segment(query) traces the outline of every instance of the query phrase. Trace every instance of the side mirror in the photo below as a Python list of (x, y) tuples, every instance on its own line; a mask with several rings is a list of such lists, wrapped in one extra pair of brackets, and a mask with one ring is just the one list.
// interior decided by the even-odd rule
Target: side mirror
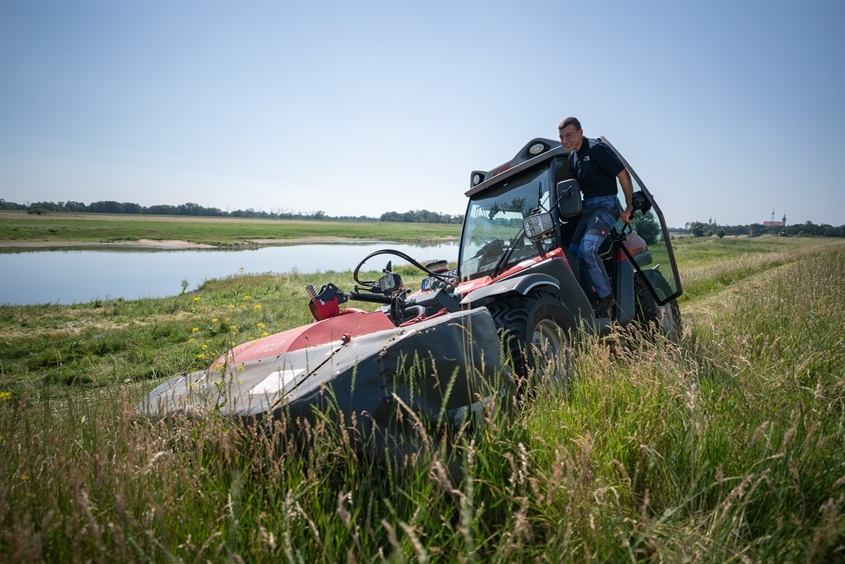
[(578, 183), (575, 179), (569, 179), (557, 183), (557, 189), (558, 201), (557, 206), (560, 217), (564, 218), (576, 216), (581, 213), (581, 192)]
[(537, 244), (553, 236), (556, 232), (556, 228), (554, 220), (549, 212), (543, 212), (528, 217), (524, 219), (523, 224), (525, 234), (533, 244)]

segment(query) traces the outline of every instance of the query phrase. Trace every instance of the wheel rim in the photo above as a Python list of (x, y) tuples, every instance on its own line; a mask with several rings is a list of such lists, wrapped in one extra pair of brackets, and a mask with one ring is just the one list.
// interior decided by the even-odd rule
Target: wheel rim
[(555, 322), (549, 319), (543, 319), (535, 327), (531, 338), (532, 351), (539, 363), (540, 374), (541, 378), (558, 382), (564, 379), (568, 370), (570, 353), (568, 342), (561, 329)]

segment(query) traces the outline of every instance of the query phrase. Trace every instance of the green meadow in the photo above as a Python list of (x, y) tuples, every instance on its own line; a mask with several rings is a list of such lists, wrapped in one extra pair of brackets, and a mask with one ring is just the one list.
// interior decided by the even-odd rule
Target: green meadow
[(289, 240), (304, 238), (330, 238), (340, 236), (351, 239), (417, 242), (460, 238), (461, 225), (451, 224), (398, 223), (371, 221), (303, 220), (177, 216), (156, 216), (125, 214), (65, 213), (50, 213), (43, 215), (31, 215), (24, 212), (1, 211), (0, 216), (0, 247), (3, 243), (36, 242), (41, 244), (75, 242), (88, 244), (131, 242), (143, 239), (156, 240), (176, 240), (218, 246), (252, 245), (257, 240), (282, 244)]
[[(440, 438), (438, 429), (418, 429), (411, 454), (373, 458), (355, 456), (344, 439), (344, 423), (329, 417), (307, 430), (308, 449), (287, 448), (290, 421), (262, 430), (221, 417), (153, 419), (138, 416), (134, 407), (163, 377), (207, 367), (211, 359), (235, 344), (310, 322), (304, 285), (330, 282), (350, 290), (351, 272), (242, 276), (206, 281), (197, 291), (167, 298), (100, 301), (79, 305), (0, 306), (0, 560), (22, 562), (633, 562), (845, 562), (845, 244), (842, 240), (762, 237), (754, 239), (678, 238), (674, 243), (685, 291), (680, 301), (685, 333), (678, 343), (623, 330), (605, 340), (584, 336), (577, 341), (573, 368), (566, 386), (540, 387), (532, 397), (506, 398), (486, 411), (483, 420)], [(235, 225), (226, 237), (204, 224), (196, 229), (219, 242), (238, 240)], [(421, 277), (410, 268), (401, 271), (408, 287), (419, 284)], [(199, 235), (168, 233), (161, 238), (200, 241)], [(9, 240), (10, 222), (2, 220), (2, 240)], [(272, 221), (267, 232), (285, 223)]]

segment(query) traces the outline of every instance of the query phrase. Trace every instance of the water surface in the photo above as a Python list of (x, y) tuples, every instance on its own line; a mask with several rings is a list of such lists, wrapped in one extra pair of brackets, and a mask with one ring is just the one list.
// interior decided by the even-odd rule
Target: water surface
[[(216, 250), (159, 250), (137, 249), (34, 250), (22, 252), (0, 253), (0, 304), (23, 305), (51, 303), (58, 304), (84, 303), (99, 299), (164, 297), (180, 293), (183, 278), (189, 281), (188, 291), (194, 289), (205, 280), (243, 273), (279, 273), (295, 271), (306, 273), (352, 270), (367, 254), (379, 249), (388, 248), (402, 251), (422, 263), (435, 259), (457, 260), (458, 242), (425, 246), (379, 242), (362, 244), (311, 244), (265, 247), (256, 249), (232, 251)], [(406, 262), (391, 256), (378, 256), (368, 261), (366, 268), (376, 270), (383, 268), (389, 259), (398, 265)]]

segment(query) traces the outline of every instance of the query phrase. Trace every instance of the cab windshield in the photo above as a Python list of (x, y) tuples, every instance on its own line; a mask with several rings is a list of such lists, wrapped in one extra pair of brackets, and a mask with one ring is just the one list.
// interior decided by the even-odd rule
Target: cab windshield
[(548, 211), (549, 202), (550, 172), (547, 162), (545, 167), (534, 168), (512, 177), (472, 197), (467, 211), (459, 260), (459, 270), (462, 280), (472, 279), (491, 274), (499, 260), (512, 243), (514, 248), (506, 264), (500, 266), (499, 273), (520, 261), (538, 254), (537, 248), (522, 234), (518, 239), (514, 240), (521, 231), (523, 219), (538, 207)]

